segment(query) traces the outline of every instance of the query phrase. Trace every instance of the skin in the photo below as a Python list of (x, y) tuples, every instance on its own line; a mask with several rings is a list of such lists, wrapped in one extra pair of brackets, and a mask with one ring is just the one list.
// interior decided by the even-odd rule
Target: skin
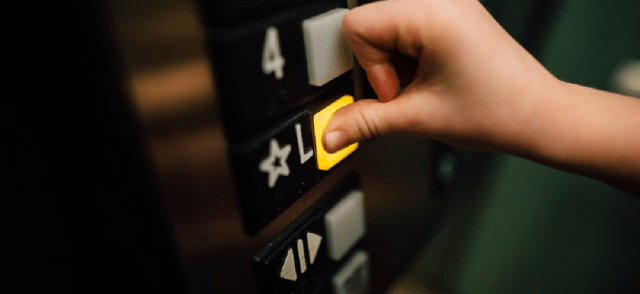
[(362, 100), (341, 109), (335, 113), (325, 131), (323, 144), (328, 152), (335, 152), (350, 144), (376, 136), (393, 135), (420, 136), (440, 141), (460, 148), (507, 153), (529, 159), (552, 167), (597, 179), (640, 198), (640, 100), (564, 82), (557, 79), (511, 37), (476, 0), (393, 0), (373, 3), (352, 9), (345, 15), (342, 25), (344, 34), (379, 98)]

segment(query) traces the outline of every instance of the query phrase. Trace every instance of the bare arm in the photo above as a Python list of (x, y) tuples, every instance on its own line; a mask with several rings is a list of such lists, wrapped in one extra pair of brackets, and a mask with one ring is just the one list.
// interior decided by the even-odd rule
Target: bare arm
[[(506, 33), (477, 0), (422, 1), (396, 0), (369, 4), (350, 11), (343, 20), (343, 31), (378, 96), (378, 100), (361, 100), (336, 112), (325, 132), (325, 149), (334, 152), (351, 143), (375, 136), (392, 134), (422, 136), (463, 148), (501, 152), (520, 156), (560, 169), (595, 178), (640, 198), (640, 100), (570, 84), (558, 80)], [(404, 90), (399, 92), (404, 75), (408, 77)], [(405, 61), (398, 63), (398, 55)]]
[(554, 94), (556, 104), (549, 104), (537, 111), (547, 113), (546, 118), (543, 122), (544, 128), (533, 134), (533, 141), (539, 142), (535, 148), (525, 149), (523, 157), (563, 170), (599, 180), (637, 197), (640, 197), (640, 100), (638, 99), (597, 90), (573, 84), (561, 82), (558, 90)]

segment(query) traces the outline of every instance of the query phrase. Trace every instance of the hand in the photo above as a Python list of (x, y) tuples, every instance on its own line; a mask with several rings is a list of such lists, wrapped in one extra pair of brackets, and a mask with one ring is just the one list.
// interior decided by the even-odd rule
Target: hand
[[(324, 134), (324, 146), (327, 151), (334, 152), (352, 143), (376, 136), (392, 134), (411, 135), (426, 137), (464, 148), (519, 153), (521, 148), (532, 144), (530, 135), (539, 125), (539, 119), (531, 110), (550, 97), (547, 93), (561, 84), (514, 40), (507, 34), (477, 0), (451, 0), (447, 1), (425, 0), (398, 0), (377, 2), (359, 7), (348, 12), (343, 19), (343, 31), (356, 57), (365, 71), (370, 82), (378, 96), (378, 100), (365, 99), (348, 106), (335, 113)], [(407, 86), (399, 93), (401, 86)]]
[(376, 136), (392, 134), (422, 136), (463, 148), (502, 152), (527, 158), (549, 166), (600, 180), (640, 198), (640, 100), (563, 82), (553, 76), (509, 35), (476, 0), (390, 0), (361, 6), (348, 12), (343, 19), (343, 32), (378, 96), (377, 100), (360, 100), (337, 111), (326, 128), (323, 143), (327, 151), (334, 152), (352, 143)]

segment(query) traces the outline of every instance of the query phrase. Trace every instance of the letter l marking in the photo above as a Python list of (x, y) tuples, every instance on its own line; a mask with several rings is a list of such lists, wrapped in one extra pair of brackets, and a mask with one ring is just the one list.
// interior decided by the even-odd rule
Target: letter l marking
[(295, 126), (297, 138), (298, 148), (299, 151), (301, 164), (303, 164), (310, 159), (313, 155), (313, 149), (309, 150), (309, 152), (305, 153), (304, 152), (301, 127), (300, 123), (296, 123)]

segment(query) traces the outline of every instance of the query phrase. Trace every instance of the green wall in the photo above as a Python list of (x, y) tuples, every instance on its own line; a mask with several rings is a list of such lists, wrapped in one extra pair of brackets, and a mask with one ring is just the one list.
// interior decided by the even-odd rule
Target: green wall
[[(489, 178), (459, 211), (446, 220), (432, 241), (428, 243), (411, 269), (412, 277), (424, 280), (430, 289), (444, 293), (640, 293), (640, 201), (599, 182), (559, 171), (512, 156), (498, 155), (490, 170)], [(607, 90), (611, 89), (610, 77), (616, 68), (626, 60), (633, 58), (640, 61), (640, 0), (605, 1), (587, 0), (566, 0), (559, 5), (549, 30), (543, 32), (535, 55), (554, 74), (563, 80)], [(532, 0), (513, 0), (490, 4), (497, 17), (518, 41), (523, 41)]]

